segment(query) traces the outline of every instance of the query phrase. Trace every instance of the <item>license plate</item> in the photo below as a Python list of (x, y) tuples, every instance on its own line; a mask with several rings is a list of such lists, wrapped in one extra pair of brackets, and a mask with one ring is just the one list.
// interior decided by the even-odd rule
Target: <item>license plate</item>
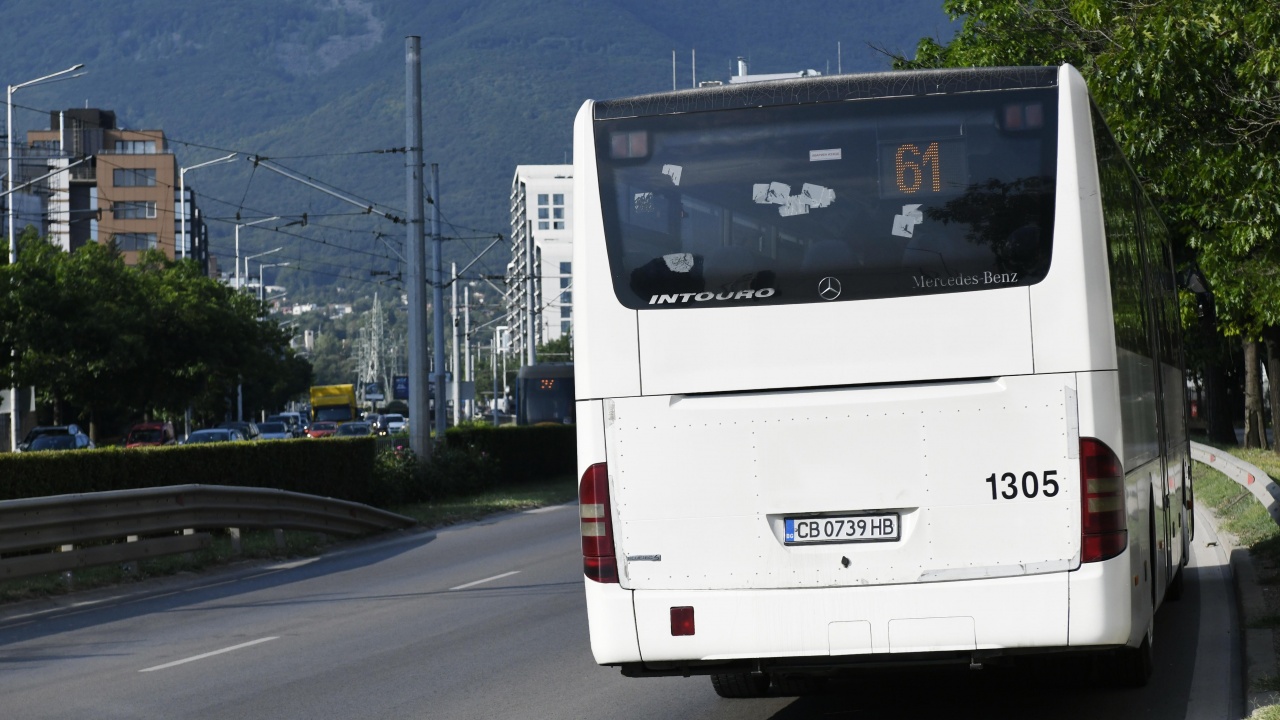
[(794, 544), (838, 542), (896, 541), (900, 539), (900, 519), (897, 513), (847, 516), (784, 518), (784, 543), (789, 545)]

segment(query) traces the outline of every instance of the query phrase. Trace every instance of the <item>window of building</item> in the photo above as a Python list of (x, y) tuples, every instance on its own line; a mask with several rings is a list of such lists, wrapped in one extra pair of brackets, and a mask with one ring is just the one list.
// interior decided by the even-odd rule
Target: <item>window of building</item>
[(553, 229), (561, 230), (565, 229), (565, 225), (564, 221), (553, 221)]
[(567, 306), (560, 306), (560, 316), (563, 320), (571, 317), (571, 308)]
[(538, 205), (543, 206), (548, 205), (549, 199), (549, 194), (538, 194)]
[(113, 184), (118, 187), (154, 187), (156, 183), (156, 170), (152, 168), (118, 168), (113, 170)]
[(137, 202), (115, 202), (112, 207), (114, 219), (153, 219), (157, 217), (157, 206), (155, 202), (149, 201), (141, 201)]
[(552, 210), (553, 214), (553, 218), (560, 220), (564, 218), (564, 207), (554, 207)]
[(553, 194), (553, 205), (559, 206), (563, 206), (565, 203), (564, 198), (564, 194)]
[(566, 320), (561, 320), (561, 331), (562, 335), (569, 335), (571, 330), (571, 322)]
[(559, 265), (559, 270), (562, 275), (572, 275), (572, 262), (568, 261), (562, 261)]
[(572, 291), (566, 290), (561, 293), (560, 300), (562, 304), (566, 305), (570, 305), (572, 302)]
[(152, 140), (117, 140), (115, 143), (115, 152), (119, 154), (156, 154), (156, 141)]
[(544, 220), (549, 218), (549, 212), (548, 208), (538, 208), (538, 218)]
[(538, 229), (545, 230), (549, 229), (550, 223), (547, 221), (540, 221), (538, 224)]
[(157, 233), (118, 233), (113, 235), (113, 239), (117, 248), (122, 251), (139, 251), (153, 249), (157, 247)]

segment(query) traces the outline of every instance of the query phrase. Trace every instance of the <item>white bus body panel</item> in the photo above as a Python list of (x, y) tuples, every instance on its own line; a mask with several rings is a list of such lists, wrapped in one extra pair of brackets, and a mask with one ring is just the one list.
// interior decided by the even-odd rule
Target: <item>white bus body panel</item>
[(1027, 287), (988, 291), (816, 305), (715, 308), (639, 313), (639, 342), (643, 394), (650, 395), (729, 391), (751, 388), (816, 387), (847, 384), (852, 376), (861, 384), (1029, 374), (1033, 371), (1030, 312)]
[(1059, 128), (1054, 230), (1051, 270), (1043, 281), (1029, 287), (1032, 329), (1035, 337), (1034, 356), (1035, 372), (1047, 373), (1117, 368), (1109, 270), (1101, 211), (1097, 198), (1100, 193), (1087, 88), (1079, 72), (1065, 65), (1059, 72)]
[[(1079, 471), (1072, 447), (1076, 418), (1067, 414), (1068, 397), (1074, 394), (1074, 374), (1062, 374), (964, 382), (717, 396), (622, 398), (605, 402), (607, 454), (616, 517), (614, 531), (623, 586), (637, 589), (700, 590), (865, 586), (1063, 572), (1078, 565), (1080, 538)], [(902, 538), (892, 542), (784, 545), (783, 518), (812, 514), (898, 513)], [(1025, 484), (1035, 497), (992, 498), (992, 474), (1000, 494), (1006, 491), (998, 476), (1013, 472), (1021, 484), (1029, 471)], [(1052, 498), (1045, 495), (1047, 473), (1058, 488)], [(627, 556), (662, 557), (628, 562)]]
[[(640, 395), (640, 371), (636, 312), (621, 305), (613, 291), (599, 203), (590, 200), (599, 196), (598, 170), (594, 162), (574, 164), (574, 196), (582, 200), (574, 202), (574, 228), (581, 238), (574, 242), (573, 268), (576, 277), (599, 278), (598, 282), (574, 283), (575, 390), (577, 398), (598, 398)], [(588, 101), (581, 108), (575, 122), (575, 157), (594, 158), (594, 143), (592, 133), (592, 102)]]

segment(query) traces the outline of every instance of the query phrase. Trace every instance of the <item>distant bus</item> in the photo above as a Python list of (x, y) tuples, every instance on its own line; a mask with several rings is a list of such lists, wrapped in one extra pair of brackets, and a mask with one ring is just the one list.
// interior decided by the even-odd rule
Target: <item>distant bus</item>
[(516, 398), (517, 409), (516, 425), (559, 424), (573, 424), (575, 412), (574, 363), (541, 363), (522, 367), (517, 373)]
[(1168, 235), (1093, 104), (1079, 72), (1067, 67), (972, 69), (825, 77), (678, 92), (584, 104), (575, 125), (575, 351), (582, 544), (590, 638), (596, 660), (632, 676), (707, 674), (721, 696), (746, 697), (869, 665), (952, 662), (979, 667), (1024, 654), (1089, 652), (1119, 685), (1142, 685), (1151, 673), (1153, 616), (1163, 600), (1180, 595), (1193, 527), (1184, 377), (1175, 278)]

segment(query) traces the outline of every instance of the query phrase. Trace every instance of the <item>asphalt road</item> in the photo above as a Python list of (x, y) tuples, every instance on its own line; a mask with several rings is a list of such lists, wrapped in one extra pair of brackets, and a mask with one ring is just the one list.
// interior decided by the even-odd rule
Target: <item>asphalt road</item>
[(1202, 518), (1184, 598), (1161, 609), (1156, 622), (1157, 665), (1152, 685), (1138, 692), (1097, 688), (1084, 671), (1054, 663), (985, 671), (884, 671), (833, 685), (820, 695), (729, 701), (716, 697), (707, 678), (630, 679), (593, 663), (588, 645), (577, 534), (577, 515), (570, 505), (347, 549), (309, 562), (240, 569), (201, 578), (181, 578), (126, 595), (92, 593), (48, 604), (0, 607), (0, 718), (270, 718), (318, 720), (333, 718), (871, 718), (1061, 718), (1218, 720), (1243, 717), (1239, 646), (1226, 558)]

